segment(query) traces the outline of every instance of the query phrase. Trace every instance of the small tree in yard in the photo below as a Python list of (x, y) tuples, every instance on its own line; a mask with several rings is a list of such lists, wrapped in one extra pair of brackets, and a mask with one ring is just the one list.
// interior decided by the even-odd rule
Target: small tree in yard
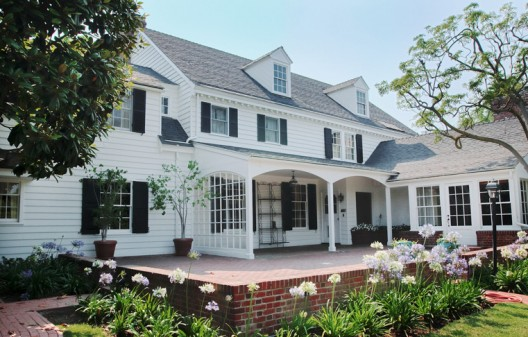
[(479, 123), (490, 122), (500, 113), (507, 112), (517, 119), (528, 140), (528, 90), (528, 13), (524, 12), (518, 15), (510, 4), (503, 6), (500, 14), (486, 13), (480, 10), (477, 4), (472, 4), (465, 8), (463, 15), (451, 16), (438, 26), (426, 28), (427, 35), (423, 34), (415, 37), (415, 45), (410, 48), (411, 59), (399, 65), (403, 75), (389, 83), (383, 82), (376, 86), (382, 94), (390, 91), (397, 92), (399, 107), (417, 111), (416, 125), (444, 137), (453, 139), (457, 148), (462, 148), (462, 139), (467, 138), (497, 144), (509, 150), (528, 172), (528, 163), (514, 146), (500, 139), (491, 138), (484, 134), (477, 134), (472, 127)]
[(151, 210), (162, 210), (162, 214), (165, 214), (167, 206), (171, 207), (178, 214), (181, 227), (181, 238), (185, 238), (187, 219), (190, 206), (193, 208), (196, 206), (206, 207), (206, 202), (211, 199), (209, 191), (203, 191), (207, 178), (201, 176), (197, 161), (189, 161), (185, 170), (178, 166), (173, 164), (163, 164), (162, 168), (165, 174), (157, 177), (151, 176), (147, 178), (148, 183), (154, 198)]

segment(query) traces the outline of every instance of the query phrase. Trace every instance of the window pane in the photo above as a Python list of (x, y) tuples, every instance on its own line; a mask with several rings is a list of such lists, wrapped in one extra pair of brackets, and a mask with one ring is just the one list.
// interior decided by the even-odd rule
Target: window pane
[(0, 182), (0, 220), (13, 220), (18, 221), (20, 196), (20, 184), (15, 182)]
[(438, 186), (427, 186), (423, 187), (416, 187), (417, 200), (418, 214), (418, 219), (419, 225), (430, 224), (437, 226), (441, 226), (441, 212), (440, 199), (439, 195), (434, 193), (439, 191)]
[(279, 143), (280, 136), (279, 129), (279, 122), (278, 118), (266, 117), (265, 122), (265, 129), (266, 141), (268, 142)]
[(223, 134), (227, 135), (228, 131), (227, 114), (227, 109), (222, 107), (214, 106), (212, 106), (211, 123), (211, 131), (212, 133)]
[(112, 114), (111, 123), (112, 126), (118, 128), (130, 129), (133, 104), (133, 100), (131, 95), (124, 98), (121, 105), (121, 109), (114, 109)]

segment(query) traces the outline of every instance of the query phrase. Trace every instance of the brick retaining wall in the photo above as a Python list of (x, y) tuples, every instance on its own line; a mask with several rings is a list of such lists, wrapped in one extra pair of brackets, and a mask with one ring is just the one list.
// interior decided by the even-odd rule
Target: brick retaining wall
[[(497, 246), (504, 246), (513, 243), (517, 238), (517, 231), (511, 231), (497, 230)], [(485, 231), (476, 231), (477, 237), (477, 246), (487, 248), (492, 246), (492, 230)]]

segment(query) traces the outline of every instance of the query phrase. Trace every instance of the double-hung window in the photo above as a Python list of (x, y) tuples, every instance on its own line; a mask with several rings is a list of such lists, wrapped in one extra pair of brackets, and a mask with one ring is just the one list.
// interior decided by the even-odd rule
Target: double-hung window
[(133, 104), (133, 99), (132, 94), (124, 98), (122, 103), (120, 109), (114, 109), (112, 115), (111, 121), (111, 125), (116, 128), (125, 129), (130, 130), (132, 124)]
[(344, 138), (344, 148), (345, 154), (344, 158), (347, 160), (351, 160), (351, 161), (355, 160), (355, 144), (354, 135), (349, 133), (345, 133)]
[(366, 115), (366, 95), (365, 93), (361, 91), (357, 91), (357, 113), (361, 115)]
[(284, 95), (287, 91), (287, 70), (286, 66), (283, 66), (278, 64), (274, 64), (274, 90), (275, 92), (284, 93)]
[(0, 221), (19, 221), (20, 207), (20, 183), (16, 182), (0, 181)]
[(266, 142), (268, 142), (279, 143), (280, 139), (279, 119), (267, 116), (266, 117), (265, 122), (266, 138)]
[(169, 98), (167, 97), (161, 97), (161, 113), (164, 115), (168, 115), (169, 111)]
[[(496, 206), (496, 213), (497, 225), (504, 225), (511, 226), (513, 223), (511, 203), (510, 197), (509, 184), (508, 180), (500, 180), (499, 182), (500, 189), (497, 193)], [(492, 226), (492, 221), (491, 202), (486, 186), (488, 182), (484, 181), (479, 183), (480, 187), (480, 194), (482, 217), (482, 222), (484, 226)]]
[(295, 184), (292, 189), (292, 228), (307, 228), (307, 214), (308, 210), (307, 195), (307, 185)]
[(527, 224), (528, 224), (528, 180), (524, 179), (521, 179), (520, 183), (521, 191), (521, 201), (522, 223)]
[[(108, 229), (122, 230), (126, 230), (130, 229), (131, 200), (131, 183), (126, 183), (117, 193), (116, 200), (116, 204), (113, 205), (117, 210), (114, 216), (118, 217), (117, 221), (111, 221), (112, 226)], [(101, 200), (104, 200), (104, 196), (101, 196)]]
[(337, 158), (337, 159), (341, 158), (341, 148), (342, 150), (341, 141), (341, 132), (336, 132), (335, 130), (332, 134), (332, 142), (333, 158)]
[(211, 122), (211, 131), (212, 133), (228, 135), (228, 113), (226, 108), (212, 105)]
[(426, 186), (422, 187), (416, 187), (417, 200), (418, 220), (419, 225), (431, 224), (435, 226), (441, 226), (442, 224), (441, 206), (440, 197), (440, 190), (439, 186)]

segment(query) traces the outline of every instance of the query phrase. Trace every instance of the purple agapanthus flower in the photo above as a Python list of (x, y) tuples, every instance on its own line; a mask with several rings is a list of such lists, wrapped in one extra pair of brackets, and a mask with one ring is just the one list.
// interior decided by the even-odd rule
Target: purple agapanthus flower
[(24, 278), (28, 279), (32, 277), (32, 271), (31, 269), (27, 269), (27, 270), (22, 271), (20, 274), (22, 278)]
[(42, 248), (50, 250), (52, 250), (56, 249), (57, 246), (55, 242), (45, 242), (41, 244)]
[(205, 307), (206, 310), (211, 311), (218, 311), (219, 309), (219, 308), (218, 304), (214, 301), (210, 301)]
[(73, 240), (71, 243), (73, 247), (78, 248), (80, 248), (84, 246), (84, 242), (81, 240)]

